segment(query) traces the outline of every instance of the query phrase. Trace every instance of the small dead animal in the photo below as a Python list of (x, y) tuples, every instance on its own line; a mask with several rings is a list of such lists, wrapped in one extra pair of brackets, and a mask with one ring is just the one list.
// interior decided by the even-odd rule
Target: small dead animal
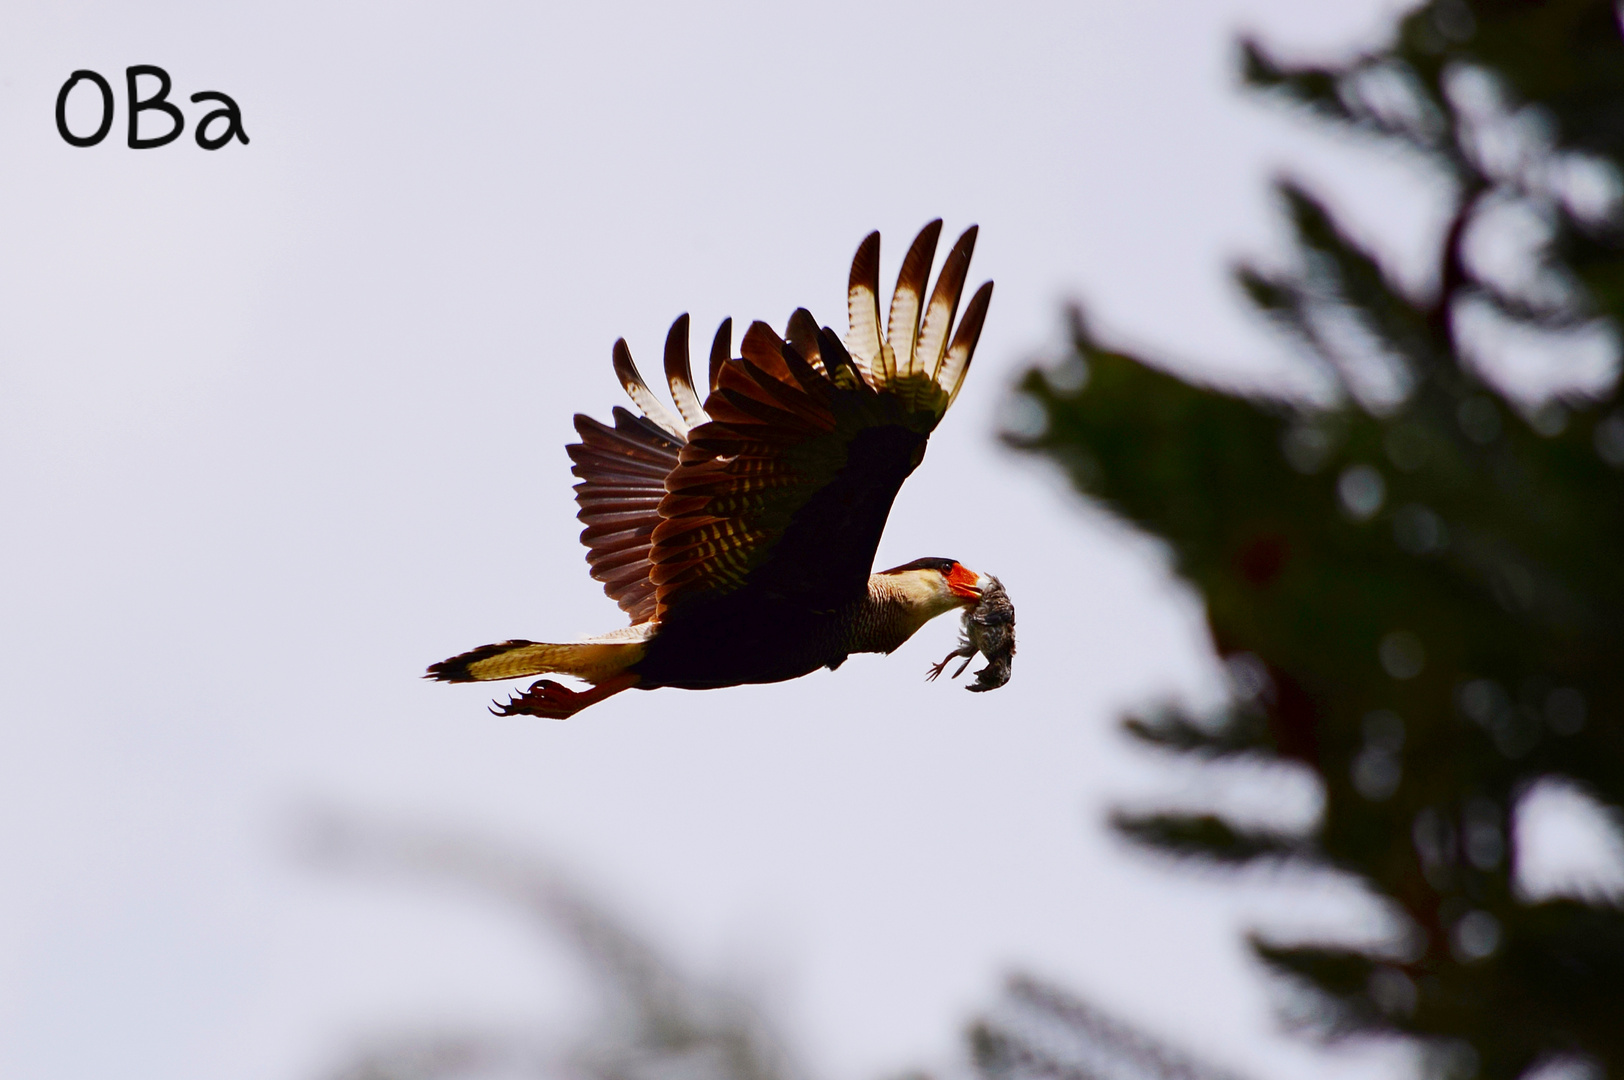
[(975, 681), (966, 688), (975, 693), (999, 688), (1009, 682), (1015, 646), (1015, 615), (1013, 605), (1001, 583), (996, 577), (992, 577), (990, 586), (982, 590), (980, 601), (964, 613), (959, 647), (928, 671), (927, 681), (936, 679), (954, 658), (963, 657), (963, 662), (953, 674), (952, 679), (961, 676), (979, 651), (988, 661), (987, 666), (977, 672)]

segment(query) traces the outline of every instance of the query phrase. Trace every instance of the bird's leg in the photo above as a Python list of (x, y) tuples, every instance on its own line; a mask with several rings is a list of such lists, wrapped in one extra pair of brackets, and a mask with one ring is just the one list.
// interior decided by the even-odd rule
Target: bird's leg
[(523, 694), (512, 696), (505, 705), (492, 705), (490, 712), (499, 716), (530, 715), (559, 720), (566, 719), (585, 708), (636, 684), (639, 676), (629, 673), (622, 673), (583, 691), (573, 691), (553, 680), (538, 680)]
[(927, 681), (934, 681), (954, 658), (963, 656), (967, 658), (964, 663), (952, 677), (957, 678), (975, 655), (975, 650), (967, 646), (962, 646), (950, 653), (939, 663), (932, 666), (929, 670), (927, 676)]

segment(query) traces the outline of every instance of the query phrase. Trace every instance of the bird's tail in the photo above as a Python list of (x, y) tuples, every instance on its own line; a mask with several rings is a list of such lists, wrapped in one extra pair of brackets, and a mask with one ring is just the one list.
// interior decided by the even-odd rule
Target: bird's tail
[(643, 657), (652, 627), (644, 624), (613, 633), (572, 643), (559, 644), (512, 640), (483, 646), (432, 665), (427, 669), (426, 678), (449, 682), (493, 681), (549, 673), (567, 674), (596, 685), (620, 673)]

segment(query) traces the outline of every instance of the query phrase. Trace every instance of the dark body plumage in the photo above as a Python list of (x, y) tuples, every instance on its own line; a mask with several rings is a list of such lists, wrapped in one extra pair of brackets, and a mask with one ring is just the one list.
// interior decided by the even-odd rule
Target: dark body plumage
[[(868, 606), (868, 580), (881, 533), (899, 488), (919, 462), (927, 437), (898, 423), (864, 430), (852, 442), (847, 462), (801, 509), (779, 540), (771, 561), (734, 591), (696, 596), (664, 617), (660, 634), (650, 641), (644, 658), (629, 668), (640, 676), (639, 686), (699, 689), (794, 679), (822, 667), (838, 667), (852, 651), (880, 651), (861, 648), (885, 630), (881, 625), (861, 625)], [(829, 537), (838, 535), (843, 543), (832, 549)]]
[(711, 348), (710, 391), (702, 405), (689, 371), (687, 315), (678, 319), (666, 341), (665, 370), (677, 411), (675, 416), (649, 391), (622, 340), (614, 346), (614, 369), (643, 416), (616, 407), (613, 427), (578, 414), (579, 443), (569, 446), (591, 572), (633, 620), (623, 631), (566, 645), (513, 641), (480, 648), (430, 667), (429, 676), (449, 681), (485, 680), (546, 672), (574, 674), (596, 687), (580, 694), (543, 680), (502, 710), (562, 717), (623, 688), (702, 688), (787, 680), (842, 663), (852, 651), (890, 652), (933, 616), (977, 601), (979, 576), (949, 559), (927, 559), (875, 575), (871, 566), (898, 488), (921, 462), (927, 441), (963, 381), (986, 313), (992, 283), (978, 289), (953, 329), (976, 232), (970, 228), (949, 253), (928, 304), (922, 302), (941, 222), (922, 230), (904, 260), (885, 333), (879, 330), (877, 232), (863, 241), (854, 260), (847, 293), (851, 327), (845, 343), (802, 309), (791, 315), (784, 339), (760, 321), (747, 328), (737, 357), (731, 356), (731, 321), (724, 322)]

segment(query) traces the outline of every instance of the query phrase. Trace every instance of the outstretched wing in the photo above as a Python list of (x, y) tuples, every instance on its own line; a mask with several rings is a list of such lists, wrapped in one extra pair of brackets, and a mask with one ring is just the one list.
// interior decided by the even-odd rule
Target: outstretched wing
[(990, 282), (977, 289), (954, 333), (953, 326), (976, 235), (974, 226), (962, 235), (946, 259), (928, 304), (922, 303), (941, 223), (935, 220), (918, 235), (903, 262), (883, 340), (878, 333), (878, 233), (871, 234), (856, 252), (849, 285), (850, 349), (802, 309), (791, 315), (785, 341), (759, 321), (748, 328), (739, 357), (722, 363), (704, 410), (710, 419), (692, 429), (666, 484), (648, 554), (658, 619), (697, 600), (747, 589), (767, 600), (798, 600), (828, 608), (863, 594), (886, 518), (899, 487), (922, 458), (926, 441), (957, 394), (978, 339), (992, 291)]
[(854, 259), (848, 286), (849, 329), (845, 345), (802, 308), (791, 316), (785, 341), (759, 321), (748, 328), (738, 358), (730, 358), (731, 320), (724, 321), (711, 347), (708, 396), (702, 406), (689, 370), (687, 315), (674, 322), (665, 345), (665, 371), (677, 413), (667, 410), (640, 376), (623, 339), (614, 348), (614, 370), (643, 416), (616, 408), (613, 428), (580, 414), (574, 420), (583, 441), (569, 447), (591, 573), (637, 624), (699, 599), (748, 588), (766, 597), (834, 605), (863, 591), (884, 524), (900, 485), (922, 458), (925, 442), (958, 393), (978, 340), (992, 291), (991, 282), (981, 285), (953, 330), (977, 229), (969, 228), (949, 252), (928, 303), (922, 302), (942, 223), (938, 219), (920, 231), (903, 262), (884, 334), (879, 329), (878, 232), (865, 238)]
[[(575, 486), (579, 520), (588, 527), (581, 533), (592, 577), (604, 583), (606, 593), (625, 610), (635, 625), (653, 618), (656, 608), (655, 584), (649, 579), (652, 533), (661, 520), (658, 509), (666, 494), (665, 479), (676, 468), (689, 426), (706, 420), (691, 380), (687, 349), (689, 319), (685, 314), (674, 323), (666, 341), (665, 368), (680, 419), (666, 411), (636, 369), (623, 338), (613, 349), (614, 368), (629, 396), (645, 412), (641, 418), (618, 406), (613, 411), (613, 428), (582, 414), (575, 415), (575, 426), (583, 441), (566, 447), (580, 483)], [(712, 355), (712, 371), (726, 355), (731, 340), (731, 320), (725, 320), (718, 332)]]

